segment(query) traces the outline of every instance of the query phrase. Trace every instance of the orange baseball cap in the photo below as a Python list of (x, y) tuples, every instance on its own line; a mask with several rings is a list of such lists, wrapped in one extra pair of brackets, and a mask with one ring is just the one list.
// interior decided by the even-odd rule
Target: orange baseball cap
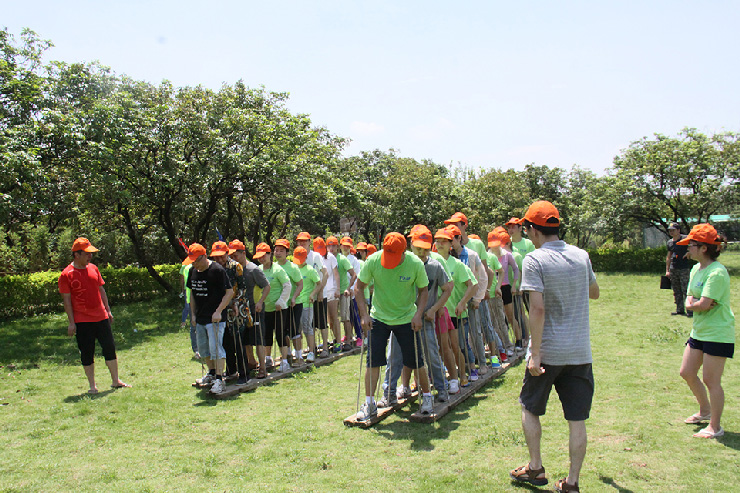
[(462, 213), (460, 212), (455, 212), (449, 219), (444, 221), (445, 224), (451, 224), (455, 223), (462, 222), (466, 225), (468, 225), (468, 220), (466, 216)]
[(435, 239), (448, 239), (446, 240), (452, 241), (453, 237), (453, 234), (446, 228), (442, 228), (437, 231), (434, 236)]
[(83, 251), (91, 253), (100, 251), (92, 245), (88, 239), (83, 237), (78, 237), (74, 242), (72, 248), (72, 252), (79, 251)]
[(311, 237), (309, 233), (304, 231), (305, 232), (301, 232), (297, 235), (296, 240), (311, 240)]
[(431, 249), (433, 241), (433, 238), (430, 231), (422, 231), (412, 236), (412, 245), (418, 248), (427, 249)]
[(332, 245), (339, 245), (339, 243), (338, 239), (334, 236), (331, 236), (327, 238), (326, 242), (327, 246)]
[(467, 238), (471, 239), (475, 239), (479, 240), (481, 239), (480, 236), (479, 236), (475, 234), (471, 234), (467, 236), (469, 237)]
[(352, 247), (353, 245), (353, 241), (350, 237), (346, 236), (342, 238), (340, 244), (343, 245)]
[(246, 251), (246, 247), (245, 246), (240, 240), (236, 239), (229, 243), (229, 254), (233, 254), (237, 251)]
[(356, 246), (356, 250), (367, 250), (368, 248), (368, 246), (366, 242), (358, 242), (358, 243)]
[(715, 228), (707, 223), (702, 223), (694, 226), (685, 239), (679, 241), (675, 244), (682, 245), (688, 245), (691, 240), (702, 243), (716, 245), (723, 244)]
[(383, 248), (381, 254), (381, 266), (387, 269), (393, 269), (401, 263), (407, 246), (407, 242), (404, 236), (397, 232), (392, 232), (387, 234), (383, 241)]
[(560, 219), (559, 212), (551, 202), (547, 201), (538, 201), (530, 205), (523, 219), (533, 224), (544, 227), (556, 227), (560, 225)]
[(327, 252), (326, 249), (326, 244), (323, 238), (320, 237), (316, 237), (313, 241), (313, 250), (320, 254), (320, 255), (325, 256)]
[(266, 255), (267, 254), (271, 253), (271, 249), (269, 245), (263, 242), (257, 245), (255, 254), (253, 256), (254, 259), (258, 259)]
[(275, 247), (280, 246), (284, 247), (285, 249), (289, 251), (290, 249), (290, 242), (286, 239), (279, 239), (275, 241)]
[(188, 255), (185, 260), (182, 261), (182, 265), (187, 265), (191, 264), (201, 256), (207, 255), (206, 249), (201, 245), (197, 243), (194, 243), (189, 246), (188, 251)]
[(445, 229), (450, 232), (451, 235), (456, 236), (461, 236), (461, 231), (457, 226), (453, 224), (449, 224)]
[(506, 245), (511, 242), (511, 238), (507, 231), (502, 231), (497, 234), (498, 241), (499, 240), (502, 245)]
[(412, 238), (417, 234), (424, 232), (428, 232), (431, 236), (431, 232), (427, 226), (420, 224), (418, 224), (413, 227), (412, 228), (408, 236)]
[(496, 247), (501, 245), (501, 242), (496, 232), (492, 231), (488, 233), (488, 247), (491, 248)]
[(521, 225), (523, 221), (524, 220), (516, 217), (511, 217), (505, 224), (505, 226), (517, 225)]
[(368, 255), (371, 255), (377, 252), (377, 247), (373, 244), (369, 243), (367, 246)]
[(221, 256), (229, 254), (229, 247), (227, 243), (223, 241), (217, 241), (212, 244), (210, 257)]
[(300, 246), (295, 248), (293, 254), (293, 258), (292, 262), (297, 265), (303, 265), (307, 258), (307, 253), (308, 253), (306, 249)]

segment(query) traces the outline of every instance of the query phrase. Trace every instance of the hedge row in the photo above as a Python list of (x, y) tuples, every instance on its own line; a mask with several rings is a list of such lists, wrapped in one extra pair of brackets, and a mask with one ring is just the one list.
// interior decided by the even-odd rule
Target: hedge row
[[(58, 280), (60, 273), (47, 271), (24, 275), (0, 276), (0, 318), (5, 318), (34, 315), (39, 313), (58, 312), (63, 310), (62, 300), (58, 290)], [(104, 268), (100, 271), (106, 283), (106, 292), (112, 305), (120, 302), (143, 301), (162, 295), (165, 291), (149, 274), (145, 268), (127, 267), (122, 269)], [(161, 265), (155, 267), (156, 271), (176, 289), (179, 289), (179, 265)]]
[(588, 250), (594, 271), (599, 272), (633, 272), (663, 274), (665, 270), (667, 251), (666, 247), (659, 248), (639, 249), (617, 248), (619, 249), (600, 249)]

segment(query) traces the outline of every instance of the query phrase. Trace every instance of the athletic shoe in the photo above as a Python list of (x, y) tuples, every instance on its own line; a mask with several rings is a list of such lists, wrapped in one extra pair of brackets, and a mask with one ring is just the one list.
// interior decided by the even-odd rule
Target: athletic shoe
[(307, 362), (309, 363), (313, 363), (315, 360), (315, 356), (313, 352), (308, 352), (306, 359)]
[(449, 396), (447, 392), (438, 392), (437, 396), (435, 397), (435, 401), (440, 403), (444, 403), (449, 401)]
[(377, 402), (377, 408), (387, 408), (395, 406), (398, 402), (396, 398), (392, 398), (392, 399), (387, 396), (384, 396), (381, 400)]
[(372, 418), (377, 416), (377, 406), (375, 403), (369, 404), (366, 402), (361, 405), (360, 410), (356, 415), (357, 421), (362, 422), (370, 420)]
[(420, 408), (420, 413), (424, 415), (428, 415), (432, 414), (433, 410), (434, 400), (432, 395), (427, 396), (422, 396), (422, 402)]
[(221, 393), (225, 390), (225, 386), (223, 380), (219, 379), (217, 379), (213, 384), (210, 390), (210, 393), (216, 394), (220, 394)]
[(456, 394), (460, 392), (459, 382), (455, 379), (451, 379), (450, 381), (449, 379), (449, 391), (448, 389), (449, 394)]
[(508, 360), (508, 358), (505, 352), (500, 352), (499, 357), (500, 362), (502, 363), (506, 363)]
[(492, 368), (500, 368), (501, 366), (501, 365), (497, 357), (496, 356), (492, 356), (491, 359), (491, 364)]
[(341, 353), (342, 351), (342, 346), (340, 343), (336, 343), (333, 347), (333, 352), (336, 353)]
[(397, 399), (400, 400), (405, 399), (411, 397), (412, 393), (411, 389), (402, 385), (402, 386), (398, 387), (397, 391), (396, 392)]
[(462, 387), (466, 387), (470, 385), (468, 379), (466, 375), (463, 375), (460, 379), (460, 386)]
[(274, 362), (271, 356), (266, 356), (265, 361), (265, 366), (269, 368), (270, 367), (274, 366)]
[(362, 347), (363, 343), (362, 339), (360, 338), (359, 337), (356, 341), (356, 347)]
[(248, 381), (249, 380), (245, 377), (240, 377), (237, 381), (237, 385), (246, 385)]
[(287, 361), (283, 360), (280, 365), (279, 367), (279, 371), (284, 373), (289, 371), (291, 368), (291, 366)]
[(511, 348), (506, 350), (506, 355), (509, 356), (513, 356), (514, 354), (513, 348), (512, 350)]
[(470, 381), (477, 381), (479, 378), (478, 370), (477, 369), (476, 369), (471, 370), (470, 378), (469, 376)]
[(676, 311), (671, 313), (672, 316), (683, 315), (684, 315), (685, 317), (686, 313), (685, 311)]
[(211, 385), (216, 380), (216, 376), (209, 374), (204, 375), (204, 377), (200, 379), (200, 384), (203, 385)]

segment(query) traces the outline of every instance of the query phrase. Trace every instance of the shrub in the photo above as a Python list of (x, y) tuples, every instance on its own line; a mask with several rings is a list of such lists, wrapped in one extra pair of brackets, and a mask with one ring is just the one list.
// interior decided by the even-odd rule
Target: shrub
[(603, 249), (598, 249), (588, 250), (594, 271), (599, 272), (629, 272), (652, 273), (660, 274), (665, 272), (665, 264), (667, 253), (666, 247), (660, 247), (658, 248), (636, 249), (625, 248)]
[[(47, 271), (23, 275), (0, 276), (0, 299), (4, 300), (0, 308), (0, 318), (27, 316), (39, 313), (56, 312), (63, 311), (62, 298), (58, 291), (58, 280), (60, 272)], [(101, 274), (106, 282), (105, 286), (109, 301), (113, 305), (120, 302), (143, 301), (165, 294), (164, 290), (149, 274), (144, 268), (128, 267), (121, 269), (105, 268), (101, 269)], [(179, 265), (161, 265), (155, 267), (158, 273), (175, 287), (179, 286)]]

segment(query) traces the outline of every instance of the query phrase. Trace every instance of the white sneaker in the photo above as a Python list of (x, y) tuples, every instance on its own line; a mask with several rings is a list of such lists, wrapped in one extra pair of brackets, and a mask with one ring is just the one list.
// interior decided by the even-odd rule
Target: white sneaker
[(398, 400), (406, 399), (407, 398), (411, 397), (412, 393), (410, 388), (402, 385), (402, 386), (398, 387), (396, 394)]
[(456, 394), (460, 392), (459, 383), (460, 382), (456, 379), (453, 379), (449, 380), (449, 388), (448, 393), (451, 394)]
[(215, 380), (210, 390), (211, 393), (215, 394), (219, 394), (223, 392), (225, 387), (223, 380), (217, 380), (219, 379)]
[(216, 380), (215, 376), (209, 373), (202, 377), (199, 381), (200, 385), (211, 385)]
[(283, 360), (280, 365), (279, 370), (279, 371), (284, 373), (289, 371), (291, 368), (291, 366), (287, 361)]
[(265, 366), (269, 368), (270, 367), (274, 366), (274, 364), (273, 360), (271, 356), (266, 356), (265, 361)]
[(422, 402), (420, 408), (420, 413), (427, 415), (432, 414), (433, 410), (433, 396), (429, 395), (430, 396), (422, 396)]
[(510, 357), (514, 355), (514, 353), (513, 349), (510, 348), (506, 350), (506, 355)]
[(377, 407), (380, 408), (387, 408), (395, 406), (397, 404), (397, 400), (393, 399), (391, 400), (388, 396), (384, 396), (381, 400), (377, 402)]
[(309, 352), (307, 355), (306, 360), (309, 363), (313, 363), (315, 360), (315, 356), (313, 352)]
[(361, 422), (369, 420), (373, 417), (377, 416), (377, 406), (375, 403), (369, 404), (366, 402), (361, 405), (360, 410), (356, 415), (356, 419)]

